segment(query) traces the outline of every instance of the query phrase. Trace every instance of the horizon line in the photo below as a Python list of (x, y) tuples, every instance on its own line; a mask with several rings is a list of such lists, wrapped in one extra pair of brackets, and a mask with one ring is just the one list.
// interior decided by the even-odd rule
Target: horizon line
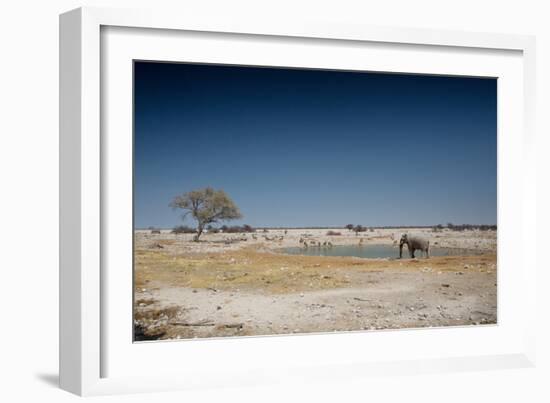
[[(254, 229), (347, 229), (346, 225), (339, 226), (269, 226), (250, 226)], [(355, 225), (360, 225), (366, 228), (381, 229), (415, 228), (429, 228), (438, 227), (438, 225), (442, 225), (442, 229), (449, 228), (447, 225), (440, 224), (420, 225), (395, 225), (375, 226), (371, 226), (359, 224), (352, 224)], [(162, 230), (172, 229), (178, 226), (187, 226), (184, 224), (178, 224), (171, 227), (159, 227), (155, 226), (141, 227), (134, 227), (134, 230), (148, 230), (152, 228)], [(477, 227), (485, 226), (494, 227), (498, 227), (498, 224), (487, 224), (483, 223), (479, 224), (473, 224), (465, 223), (463, 224), (452, 224), (456, 227), (468, 226)], [(243, 226), (248, 224), (243, 224), (241, 225), (233, 225), (236, 226)], [(227, 225), (227, 227), (231, 227), (231, 225)], [(213, 227), (217, 229), (221, 227)], [(191, 228), (195, 228), (190, 226), (189, 226)]]

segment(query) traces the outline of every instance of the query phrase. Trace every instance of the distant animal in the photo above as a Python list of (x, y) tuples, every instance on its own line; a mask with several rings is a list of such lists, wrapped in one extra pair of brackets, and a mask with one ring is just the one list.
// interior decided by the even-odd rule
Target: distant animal
[(302, 238), (300, 238), (299, 241), (300, 244), (304, 243), (304, 239)]
[(429, 258), (429, 240), (426, 239), (419, 236), (404, 234), (401, 237), (399, 245), (399, 258), (402, 258), (402, 253), (403, 245), (406, 244), (408, 248), (409, 252), (411, 258), (415, 258), (414, 254), (416, 250), (420, 250), (423, 252), (425, 252), (426, 258)]
[(329, 240), (328, 245), (328, 247), (331, 248), (333, 247), (333, 245)]
[(161, 231), (159, 230), (151, 230), (151, 234), (161, 234)]

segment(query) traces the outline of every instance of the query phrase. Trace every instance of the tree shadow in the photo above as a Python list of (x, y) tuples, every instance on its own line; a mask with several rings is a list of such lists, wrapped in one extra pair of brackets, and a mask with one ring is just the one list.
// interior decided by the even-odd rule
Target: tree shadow
[(59, 387), (59, 376), (58, 374), (48, 373), (37, 373), (39, 374), (35, 374), (36, 378), (49, 385), (55, 387)]

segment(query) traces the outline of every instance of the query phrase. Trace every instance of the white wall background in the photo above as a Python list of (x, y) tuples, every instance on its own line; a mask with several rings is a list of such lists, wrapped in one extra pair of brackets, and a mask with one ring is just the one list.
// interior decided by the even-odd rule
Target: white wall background
[[(546, 1), (464, 0), (459, 1), (439, 0), (314, 1), (296, 0), (169, 1), (165, 0), (76, 1), (68, 0), (10, 0), (0, 3), (0, 228), (0, 355), (0, 399), (7, 402), (28, 401), (74, 402), (77, 398), (57, 389), (58, 283), (58, 14), (81, 5), (94, 5), (114, 7), (178, 7), (186, 13), (210, 13), (230, 17), (236, 13), (250, 15), (269, 14), (274, 20), (310, 16), (330, 20), (381, 25), (461, 29), (479, 31), (533, 34), (538, 38), (538, 83), (537, 106), (538, 111), (539, 215), (538, 245), (533, 244), (533, 251), (539, 250), (540, 268), (544, 267), (542, 230), (550, 224), (546, 206), (550, 206), (548, 187), (550, 183), (549, 145), (550, 79), (550, 11), (545, 9)], [(161, 400), (172, 401), (276, 402), (283, 401), (404, 401), (421, 399), (427, 402), (500, 401), (549, 401), (550, 359), (549, 299), (545, 292), (550, 277), (545, 270), (539, 274), (539, 309), (538, 366), (534, 369), (387, 378), (383, 377), (332, 384), (305, 384), (301, 386), (222, 390), (135, 396), (93, 398), (100, 401), (152, 402)]]

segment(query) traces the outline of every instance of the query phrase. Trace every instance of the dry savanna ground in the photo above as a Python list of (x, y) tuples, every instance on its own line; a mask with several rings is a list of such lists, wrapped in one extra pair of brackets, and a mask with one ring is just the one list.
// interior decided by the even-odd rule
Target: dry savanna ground
[[(192, 242), (192, 235), (163, 231), (159, 234), (138, 230), (135, 234), (135, 284), (134, 307), (135, 340), (147, 340), (343, 331), (491, 324), (497, 321), (496, 231), (449, 231), (433, 232), (427, 229), (379, 230), (357, 235), (347, 230), (337, 230), (341, 235), (327, 235), (328, 229), (290, 229), (251, 234), (204, 234), (200, 242)], [(397, 248), (393, 257), (375, 259), (352, 257), (291, 255), (283, 253), (282, 248), (300, 246), (299, 238), (317, 242), (330, 242), (334, 245), (377, 244), (394, 245), (402, 232), (423, 233), (434, 247), (455, 248), (457, 255), (410, 259), (405, 247), (403, 260), (398, 258)]]

